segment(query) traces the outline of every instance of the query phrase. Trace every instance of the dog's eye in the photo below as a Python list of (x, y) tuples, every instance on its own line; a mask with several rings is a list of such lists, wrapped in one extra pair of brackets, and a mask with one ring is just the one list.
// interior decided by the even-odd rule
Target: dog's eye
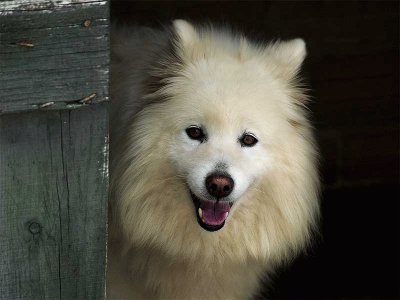
[(188, 135), (191, 139), (195, 140), (199, 140), (197, 141), (203, 142), (205, 139), (205, 135), (203, 131), (200, 127), (195, 126), (191, 126), (186, 129), (187, 136)]
[(251, 134), (245, 133), (240, 139), (241, 146), (244, 147), (251, 147), (255, 145), (258, 141), (256, 137)]

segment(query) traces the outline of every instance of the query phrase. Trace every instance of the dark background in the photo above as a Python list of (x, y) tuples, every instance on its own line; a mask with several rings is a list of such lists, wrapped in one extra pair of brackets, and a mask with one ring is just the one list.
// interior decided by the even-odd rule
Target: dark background
[(346, 2), (322, 1), (318, 2), (200, 1), (111, 1), (111, 16), (113, 21), (155, 26), (167, 23), (176, 17), (194, 21), (212, 21), (221, 24), (229, 24), (257, 39), (267, 40), (279, 38), (284, 39), (302, 37), (307, 43), (308, 55), (302, 72), (312, 90), (311, 94), (314, 100), (310, 107), (313, 112), (312, 120), (317, 130), (317, 136), (322, 155), (321, 171), (323, 183), (321, 237), (308, 254), (297, 259), (289, 266), (280, 270), (261, 297), (276, 299), (295, 298), (314, 299), (399, 299), (399, 224), (398, 220), (399, 180), (399, 2), (370, 1)]

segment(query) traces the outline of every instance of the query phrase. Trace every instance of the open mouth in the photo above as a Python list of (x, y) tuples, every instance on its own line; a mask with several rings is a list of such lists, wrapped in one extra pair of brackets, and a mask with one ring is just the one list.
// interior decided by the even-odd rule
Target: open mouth
[(197, 218), (199, 225), (204, 229), (208, 231), (216, 231), (221, 229), (225, 225), (225, 221), (229, 214), (232, 204), (231, 202), (220, 200), (213, 201), (211, 200), (201, 200), (191, 192), (191, 196), (195, 206)]

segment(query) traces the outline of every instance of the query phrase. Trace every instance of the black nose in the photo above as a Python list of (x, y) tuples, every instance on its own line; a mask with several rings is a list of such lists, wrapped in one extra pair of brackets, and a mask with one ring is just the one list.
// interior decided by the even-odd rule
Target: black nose
[(206, 178), (205, 183), (207, 190), (210, 194), (211, 195), (215, 197), (220, 198), (228, 196), (232, 191), (234, 186), (234, 182), (232, 178), (228, 176), (220, 174), (211, 174)]

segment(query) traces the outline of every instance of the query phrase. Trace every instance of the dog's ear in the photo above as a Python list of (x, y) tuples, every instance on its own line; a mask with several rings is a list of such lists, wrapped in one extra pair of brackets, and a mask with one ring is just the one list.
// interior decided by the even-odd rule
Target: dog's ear
[(293, 40), (277, 42), (269, 45), (266, 49), (266, 53), (269, 65), (274, 68), (274, 73), (280, 77), (289, 80), (293, 79), (298, 73), (307, 53), (305, 43), (303, 39), (298, 38)]
[(177, 40), (179, 48), (181, 48), (181, 51), (186, 52), (190, 52), (190, 49), (193, 49), (199, 38), (199, 34), (193, 26), (193, 25), (188, 22), (184, 20), (183, 20), (178, 19), (173, 21), (173, 29), (176, 35)]

